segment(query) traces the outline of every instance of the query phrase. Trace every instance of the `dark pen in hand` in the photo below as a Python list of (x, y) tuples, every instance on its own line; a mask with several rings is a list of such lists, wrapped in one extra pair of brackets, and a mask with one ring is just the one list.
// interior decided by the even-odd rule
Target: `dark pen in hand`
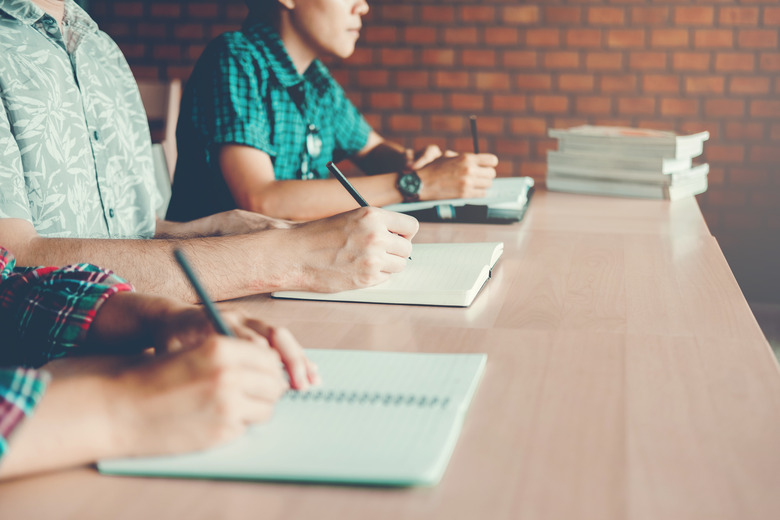
[(470, 126), (473, 143), (473, 149), (475, 154), (479, 154), (479, 146), (477, 128), (477, 119), (476, 115), (471, 115), (469, 119), (470, 121)]
[(182, 250), (177, 248), (173, 252), (174, 256), (205, 308), (207, 315), (218, 333), (226, 336), (235, 337), (235, 335), (225, 323), (216, 307), (208, 296), (189, 263), (186, 258)]

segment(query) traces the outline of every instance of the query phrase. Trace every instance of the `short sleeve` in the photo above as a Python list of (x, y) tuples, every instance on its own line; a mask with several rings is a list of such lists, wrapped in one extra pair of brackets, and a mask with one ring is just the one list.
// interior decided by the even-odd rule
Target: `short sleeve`
[(248, 57), (248, 53), (225, 43), (216, 46), (210, 58), (204, 61), (202, 69), (198, 71), (198, 95), (192, 107), (199, 112), (196, 123), (204, 134), (207, 147), (225, 144), (239, 144), (254, 147), (273, 156), (277, 153), (271, 144), (270, 135), (271, 130), (266, 104), (263, 100), (263, 92), (266, 88), (267, 75), (261, 74)]
[(48, 372), (17, 367), (9, 369), (0, 369), (0, 460), (5, 455), (8, 449), (8, 440), (25, 418), (29, 417), (42, 398), (50, 378)]
[(333, 105), (339, 117), (334, 117), (335, 145), (333, 156), (335, 162), (354, 155), (365, 147), (372, 129), (367, 122), (348, 98), (339, 84), (331, 78), (332, 86)]
[(119, 292), (132, 290), (132, 286), (111, 272), (89, 264), (80, 264), (62, 268), (46, 267), (17, 272), (13, 271), (14, 262), (10, 254), (0, 248), (0, 264), (3, 268), (0, 283), (0, 339), (0, 366), (19, 365), (35, 367), (62, 356), (84, 344), (89, 329), (101, 305), (111, 296)]
[(32, 222), (32, 216), (30, 210), (21, 155), (17, 142), (13, 134), (7, 114), (4, 106), (0, 105), (0, 218), (18, 218)]

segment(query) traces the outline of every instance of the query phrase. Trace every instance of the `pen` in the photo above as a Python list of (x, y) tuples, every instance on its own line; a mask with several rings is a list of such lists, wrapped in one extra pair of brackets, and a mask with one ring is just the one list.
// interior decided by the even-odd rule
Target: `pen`
[(472, 136), (474, 153), (479, 155), (479, 145), (478, 140), (477, 125), (476, 121), (477, 119), (476, 115), (471, 115), (469, 119), (470, 119), (470, 127)]
[(332, 161), (327, 163), (327, 167), (332, 174), (337, 178), (342, 185), (354, 199), (361, 207), (366, 207), (370, 205), (366, 201), (356, 190), (343, 174), (336, 166)]
[(203, 288), (189, 263), (186, 258), (182, 250), (177, 248), (173, 252), (174, 256), (205, 308), (207, 315), (211, 321), (216, 331), (222, 335), (234, 337), (235, 335), (224, 322), (217, 309), (208, 296)]
[[(368, 207), (369, 205), (366, 200), (362, 197), (332, 161), (329, 161), (326, 165), (329, 170), (339, 181), (342, 185), (361, 207)], [(407, 259), (411, 260), (411, 256)]]

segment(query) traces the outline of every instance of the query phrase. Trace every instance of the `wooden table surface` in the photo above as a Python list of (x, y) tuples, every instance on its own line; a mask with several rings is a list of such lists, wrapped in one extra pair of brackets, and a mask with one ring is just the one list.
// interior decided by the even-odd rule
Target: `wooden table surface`
[(437, 487), (405, 489), (104, 477), (89, 467), (0, 484), (0, 518), (302, 519), (307, 518), (370, 519), (761, 519), (780, 518), (780, 380), (779, 368), (714, 238), (709, 234), (694, 199), (674, 202), (589, 197), (537, 192), (524, 222), (510, 226), (424, 225), (417, 242), (504, 240), (506, 249), (490, 280), (470, 309), (458, 309), (274, 300), (262, 295), (231, 303), (291, 328), (306, 347), (430, 352), (487, 352), (488, 364), (447, 471)]

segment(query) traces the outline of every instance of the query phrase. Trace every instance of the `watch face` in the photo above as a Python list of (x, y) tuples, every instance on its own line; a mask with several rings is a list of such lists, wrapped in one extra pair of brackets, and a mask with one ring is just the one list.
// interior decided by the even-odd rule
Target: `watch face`
[(405, 174), (400, 177), (399, 182), (399, 188), (404, 192), (408, 194), (417, 194), (420, 188), (421, 181), (419, 177), (415, 174)]

